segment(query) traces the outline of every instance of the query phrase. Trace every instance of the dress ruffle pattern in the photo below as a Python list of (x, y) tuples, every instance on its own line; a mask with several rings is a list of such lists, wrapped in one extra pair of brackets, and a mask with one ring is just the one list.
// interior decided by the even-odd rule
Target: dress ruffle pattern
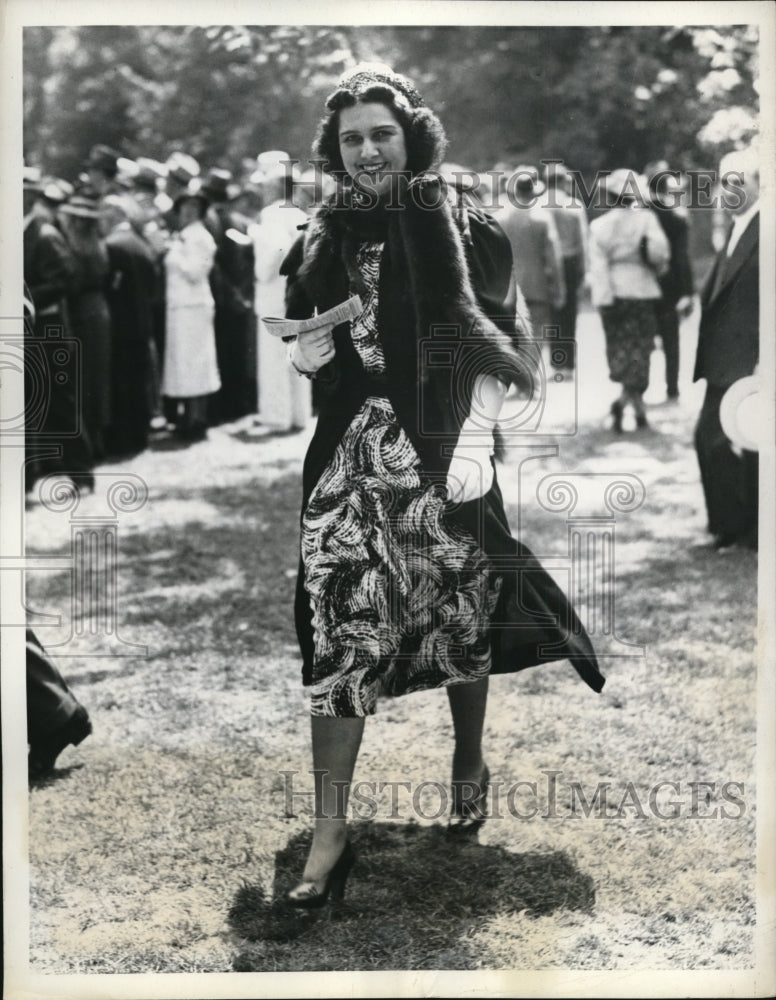
[[(370, 395), (351, 422), (311, 496), (302, 518), (302, 554), (305, 584), (312, 606), (315, 650), (311, 703), (312, 715), (356, 717), (374, 713), (380, 695), (395, 695), (476, 680), (488, 674), (490, 667), (489, 619), (498, 598), (500, 579), (491, 575), (485, 554), (470, 534), (446, 521), (444, 492), (439, 485), (423, 485), (418, 454), (398, 422), (388, 398)], [(362, 315), (352, 323), (351, 336), (367, 373), (378, 376), (385, 368), (376, 325), (377, 283), (382, 243), (361, 244), (356, 259), (367, 289)]]

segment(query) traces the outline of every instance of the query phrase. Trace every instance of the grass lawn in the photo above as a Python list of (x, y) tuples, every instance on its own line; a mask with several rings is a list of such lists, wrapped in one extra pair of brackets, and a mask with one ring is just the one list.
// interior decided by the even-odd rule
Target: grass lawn
[[(149, 483), (149, 502), (120, 521), (118, 615), (122, 638), (148, 646), (148, 656), (76, 657), (57, 661), (94, 720), (93, 736), (60, 756), (55, 774), (30, 788), (31, 969), (48, 973), (110, 973), (426, 969), (729, 970), (753, 967), (756, 553), (735, 549), (721, 555), (704, 548), (702, 500), (691, 444), (692, 412), (654, 408), (651, 432), (618, 438), (592, 421), (553, 454), (521, 464), (515, 451), (500, 474), (511, 520), (539, 557), (560, 562), (567, 551), (566, 515), (543, 510), (533, 499), (543, 476), (629, 473), (644, 482), (647, 499), (634, 511), (617, 515), (615, 557), (616, 630), (621, 640), (644, 646), (644, 655), (604, 657), (607, 685), (598, 696), (564, 662), (492, 679), (485, 748), (502, 807), (473, 843), (449, 844), (436, 785), (426, 784), (414, 805), (402, 786), (375, 786), (374, 805), (355, 816), (352, 835), (358, 856), (344, 903), (315, 915), (288, 914), (277, 901), (300, 875), (311, 830), (308, 722), (292, 621), (302, 440), (298, 437), (259, 439), (221, 429), (188, 450), (153, 449), (126, 466)], [(452, 731), (444, 692), (427, 692), (384, 703), (367, 725), (356, 781), (445, 783), (449, 777)], [(71, 614), (68, 573), (40, 572), (29, 575), (29, 606), (65, 616), (63, 629), (39, 629), (44, 643), (66, 634)], [(30, 551), (68, 554), (68, 519), (37, 506), (26, 515)], [(102, 509), (101, 490), (83, 503)], [(624, 650), (602, 635), (601, 647)]]

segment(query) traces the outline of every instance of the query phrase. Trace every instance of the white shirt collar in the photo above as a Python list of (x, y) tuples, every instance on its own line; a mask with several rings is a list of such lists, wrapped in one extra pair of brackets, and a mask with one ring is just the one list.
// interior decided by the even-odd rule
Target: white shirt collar
[(731, 234), (726, 247), (726, 255), (729, 259), (737, 245), (752, 219), (759, 209), (759, 198), (744, 212), (734, 218)]

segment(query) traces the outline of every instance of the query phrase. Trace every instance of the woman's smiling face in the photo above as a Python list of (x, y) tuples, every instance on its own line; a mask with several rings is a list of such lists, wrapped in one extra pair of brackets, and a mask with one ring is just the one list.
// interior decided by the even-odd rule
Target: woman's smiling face
[(344, 166), (350, 176), (357, 180), (360, 187), (382, 194), (389, 190), (391, 180), (388, 171), (403, 171), (407, 163), (406, 143), (403, 128), (390, 108), (381, 103), (359, 103), (339, 111), (339, 146)]

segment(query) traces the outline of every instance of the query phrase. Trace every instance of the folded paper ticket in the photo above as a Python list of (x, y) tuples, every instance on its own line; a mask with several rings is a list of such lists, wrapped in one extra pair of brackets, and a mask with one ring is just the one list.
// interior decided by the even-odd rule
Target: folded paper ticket
[(307, 319), (295, 320), (273, 317), (262, 317), (262, 320), (270, 334), (282, 338), (291, 337), (315, 330), (324, 325), (336, 325), (355, 318), (359, 316), (363, 310), (362, 302), (358, 295), (353, 295), (345, 301), (326, 311)]

